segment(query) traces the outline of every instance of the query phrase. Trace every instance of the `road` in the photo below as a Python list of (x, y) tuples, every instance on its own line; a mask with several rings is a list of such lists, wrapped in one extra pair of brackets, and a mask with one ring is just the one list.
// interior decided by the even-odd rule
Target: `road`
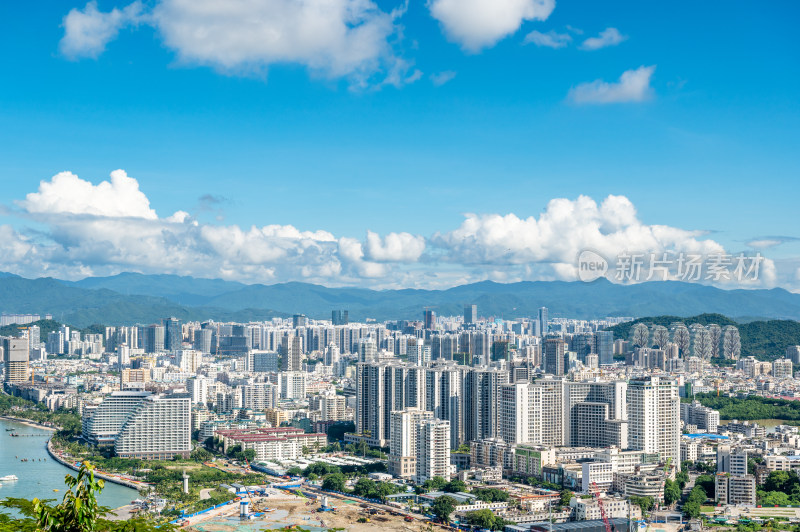
[(303, 490), (315, 493), (319, 496), (325, 496), (342, 500), (350, 500), (361, 504), (365, 504), (373, 508), (389, 512), (394, 512), (404, 516), (410, 516), (417, 520), (425, 521), (429, 519), (424, 515), (412, 512), (396, 507), (384, 504), (365, 501), (357, 498), (353, 498), (338, 494), (339, 493), (331, 493), (308, 485), (304, 485)]
[(216, 488), (208, 488), (200, 490), (200, 500), (205, 500), (210, 498), (210, 492), (214, 490)]

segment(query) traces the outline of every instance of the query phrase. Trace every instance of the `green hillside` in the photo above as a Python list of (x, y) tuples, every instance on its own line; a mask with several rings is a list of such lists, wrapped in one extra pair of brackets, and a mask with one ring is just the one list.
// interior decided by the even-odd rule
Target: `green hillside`
[(684, 318), (676, 316), (658, 316), (642, 318), (614, 326), (608, 329), (614, 332), (614, 338), (627, 340), (633, 325), (640, 323), (660, 325), (667, 327), (673, 322), (678, 321), (682, 322), (688, 326), (697, 323), (705, 326), (714, 323), (721, 326), (734, 325), (739, 329), (742, 347), (742, 356), (753, 356), (761, 360), (772, 360), (783, 357), (788, 346), (795, 345), (800, 345), (800, 322), (788, 320), (751, 321), (747, 323), (739, 323), (726, 316), (718, 314), (703, 314), (692, 317)]
[(267, 308), (253, 309), (224, 309), (202, 306), (197, 307), (181, 305), (163, 297), (139, 295), (125, 295), (106, 289), (86, 289), (68, 285), (52, 278), (28, 279), (17, 277), (0, 278), (0, 311), (7, 313), (26, 313), (51, 314), (57, 322), (70, 324), (76, 327), (86, 327), (92, 324), (125, 325), (154, 323), (168, 317), (176, 317), (185, 321), (213, 319), (224, 321), (266, 320), (275, 317), (286, 317), (286, 313), (276, 312)]

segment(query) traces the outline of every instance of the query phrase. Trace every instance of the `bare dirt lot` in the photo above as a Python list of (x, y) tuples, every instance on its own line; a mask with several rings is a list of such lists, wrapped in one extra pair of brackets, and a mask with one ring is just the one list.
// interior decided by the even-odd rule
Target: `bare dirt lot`
[[(415, 532), (430, 529), (430, 524), (418, 522), (407, 522), (400, 516), (394, 516), (384, 511), (371, 515), (358, 504), (348, 504), (339, 500), (331, 501), (337, 510), (333, 512), (319, 512), (319, 503), (310, 503), (305, 499), (278, 500), (274, 498), (266, 498), (256, 502), (254, 510), (256, 512), (260, 502), (275, 511), (249, 521), (240, 521), (234, 516), (224, 519), (212, 519), (195, 525), (189, 529), (199, 532), (248, 532), (252, 530), (277, 529), (286, 526), (296, 526), (314, 531), (333, 529), (344, 529), (350, 532), (375, 532), (376, 529), (381, 530)], [(366, 523), (358, 523), (359, 518), (369, 517), (370, 521)], [(434, 530), (441, 528), (434, 525)]]

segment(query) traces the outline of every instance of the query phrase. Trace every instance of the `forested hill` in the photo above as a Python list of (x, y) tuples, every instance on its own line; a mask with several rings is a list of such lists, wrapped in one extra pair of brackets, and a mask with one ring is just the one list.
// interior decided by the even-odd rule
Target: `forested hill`
[[(754, 396), (750, 396), (746, 398), (740, 398), (723, 396), (717, 397), (715, 393), (702, 393), (694, 396), (701, 404), (719, 411), (721, 420), (741, 420), (777, 419), (794, 422), (790, 424), (800, 424), (800, 401), (794, 401)], [(681, 400), (687, 403), (691, 398)]]
[(661, 325), (667, 327), (672, 323), (677, 321), (682, 322), (687, 326), (696, 323), (706, 326), (713, 323), (721, 326), (734, 325), (738, 327), (740, 333), (742, 348), (742, 356), (753, 356), (761, 360), (772, 360), (783, 357), (788, 346), (795, 345), (800, 345), (800, 322), (789, 320), (777, 320), (755, 321), (744, 323), (738, 323), (729, 317), (719, 314), (703, 314), (692, 317), (664, 316), (645, 317), (608, 328), (614, 332), (615, 339), (628, 339), (632, 327), (638, 323), (644, 323), (648, 325)]

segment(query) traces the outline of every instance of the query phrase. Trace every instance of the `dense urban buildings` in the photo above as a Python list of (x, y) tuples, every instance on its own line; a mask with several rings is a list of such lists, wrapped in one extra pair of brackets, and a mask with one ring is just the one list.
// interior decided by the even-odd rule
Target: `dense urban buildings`
[[(369, 448), (386, 450), (384, 475), (419, 485), (437, 477), (494, 485), (512, 477), (532, 477), (579, 493), (596, 487), (605, 492), (614, 515), (631, 510), (627, 497), (650, 497), (663, 504), (665, 490), (683, 461), (715, 463), (716, 500), (724, 504), (752, 504), (766, 472), (795, 469), (794, 457), (749, 442), (768, 437), (762, 426), (750, 422), (721, 421), (719, 412), (692, 398), (701, 392), (795, 394), (792, 360), (799, 355), (791, 348), (769, 363), (747, 356), (737, 358), (735, 367), (719, 371), (711, 361), (735, 353), (736, 333), (723, 327), (675, 324), (632, 327), (629, 340), (616, 340), (610, 327), (627, 319), (577, 320), (551, 316), (545, 306), (534, 317), (506, 320), (479, 317), (476, 304), (465, 304), (461, 316), (438, 316), (427, 307), (418, 321), (352, 323), (348, 310), (333, 310), (329, 321), (302, 315), (250, 323), (185, 322), (171, 317), (149, 325), (107, 326), (102, 334), (81, 332), (63, 325), (46, 333), (44, 342), (36, 325), (21, 325), (17, 336), (2, 338), (5, 390), (53, 408), (76, 408), (82, 416), (82, 442), (127, 458), (164, 459), (187, 455), (199, 444), (224, 453), (250, 451), (254, 465), (279, 474), (308, 460), (339, 460), (324, 453), (338, 433), (337, 447), (365, 460)], [(597, 516), (597, 504), (576, 497), (557, 519)], [(748, 469), (748, 457), (763, 455), (761, 478)], [(782, 431), (783, 445), (800, 445), (800, 435)], [(477, 502), (465, 499), (463, 508), (478, 508)], [(530, 506), (530, 516), (546, 510)]]

